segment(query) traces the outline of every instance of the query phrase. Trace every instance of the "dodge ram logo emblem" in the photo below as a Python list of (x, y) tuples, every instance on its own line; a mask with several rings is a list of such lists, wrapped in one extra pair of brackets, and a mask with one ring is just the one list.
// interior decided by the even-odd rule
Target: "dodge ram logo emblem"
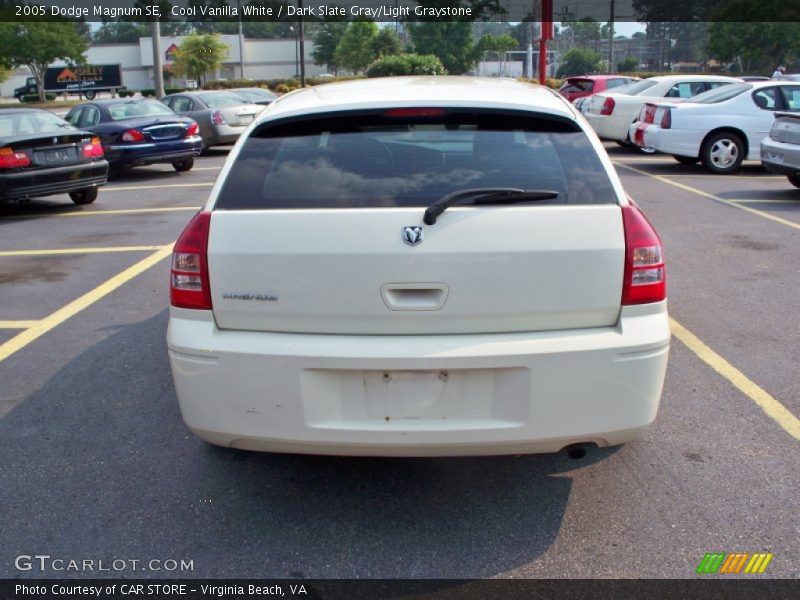
[(405, 226), (402, 231), (402, 237), (404, 242), (409, 245), (413, 246), (417, 245), (423, 241), (423, 228), (420, 226)]

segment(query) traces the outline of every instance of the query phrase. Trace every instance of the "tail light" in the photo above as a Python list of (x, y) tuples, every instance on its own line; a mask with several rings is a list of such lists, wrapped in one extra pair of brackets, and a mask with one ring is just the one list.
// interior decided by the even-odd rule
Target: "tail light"
[(612, 97), (607, 97), (604, 101), (600, 113), (602, 115), (610, 115), (613, 113), (615, 106), (615, 101)]
[(656, 106), (653, 104), (645, 104), (642, 109), (639, 116), (639, 120), (645, 123), (654, 123), (656, 110)]
[(665, 108), (661, 118), (660, 127), (663, 129), (671, 129), (671, 108)]
[(173, 249), (171, 273), (170, 300), (172, 306), (180, 308), (207, 310), (212, 309), (208, 272), (207, 252), (211, 213), (207, 212), (199, 212), (193, 217), (180, 236)]
[(16, 151), (9, 147), (4, 147), (0, 149), (0, 169), (8, 169), (28, 166), (30, 163), (30, 159), (26, 152), (22, 151)]
[(658, 302), (666, 299), (666, 273), (662, 250), (661, 242), (656, 232), (637, 205), (633, 203), (622, 207), (622, 212), (626, 249), (622, 301), (623, 306)]
[(131, 129), (124, 132), (121, 137), (121, 140), (125, 142), (139, 142), (145, 139), (143, 134), (139, 131), (135, 129)]
[(93, 137), (90, 141), (83, 146), (82, 151), (84, 158), (102, 158), (104, 155), (104, 151), (99, 137)]
[(225, 119), (220, 111), (215, 111), (211, 116), (211, 122), (215, 125), (222, 125), (226, 123)]
[(197, 122), (192, 122), (187, 129), (186, 133), (186, 137), (190, 137), (195, 136), (197, 135), (199, 130), (199, 126)]

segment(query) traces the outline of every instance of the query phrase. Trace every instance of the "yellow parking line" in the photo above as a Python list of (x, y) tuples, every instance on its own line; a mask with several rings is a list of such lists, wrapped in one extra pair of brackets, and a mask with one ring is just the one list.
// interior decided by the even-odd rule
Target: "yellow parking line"
[(212, 181), (207, 183), (197, 183), (175, 184), (153, 185), (131, 186), (111, 186), (98, 188), (99, 190), (104, 192), (121, 191), (132, 191), (156, 189), (181, 188), (212, 187), (214, 184)]
[(796, 200), (763, 199), (731, 199), (728, 201), (735, 203), (747, 203), (770, 204), (792, 204), (796, 205), (800, 208), (800, 199)]
[(19, 320), (0, 320), (0, 329), (27, 329), (37, 324), (39, 321), (27, 320), (29, 321)]
[(131, 252), (138, 252), (158, 250), (164, 247), (159, 245), (154, 245), (150, 246), (133, 246), (111, 247), (93, 247), (77, 248), (28, 250), (0, 251), (0, 257), (35, 256), (66, 255), (71, 254), (89, 254), (108, 253)]
[(124, 284), (152, 267), (171, 254), (173, 244), (160, 247), (157, 251), (111, 278), (94, 289), (56, 311), (15, 336), (0, 346), (0, 363), (31, 343), (67, 320), (119, 288)]
[(678, 188), (716, 201), (721, 203), (791, 227), (796, 229), (800, 229), (800, 223), (790, 221), (750, 207), (744, 206), (735, 202), (709, 193), (678, 182), (672, 181), (660, 175), (654, 175), (627, 165), (614, 161), (618, 166)]
[(670, 319), (672, 333), (704, 362), (759, 406), (767, 416), (774, 420), (777, 424), (796, 440), (800, 441), (800, 420), (795, 416), (782, 404), (762, 388), (751, 380), (679, 323), (672, 318)]
[(59, 213), (46, 216), (63, 217), (80, 217), (85, 216), (108, 215), (130, 214), (149, 213), (175, 212), (184, 211), (196, 211), (200, 210), (201, 206), (193, 206), (189, 207), (175, 207), (153, 208), (131, 209), (101, 210), (86, 211), (65, 213)]

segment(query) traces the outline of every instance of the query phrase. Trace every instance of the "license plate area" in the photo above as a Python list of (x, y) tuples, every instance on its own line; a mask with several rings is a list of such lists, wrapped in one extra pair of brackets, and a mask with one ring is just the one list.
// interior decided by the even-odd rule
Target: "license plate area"
[(72, 163), (78, 161), (78, 148), (74, 145), (70, 145), (38, 151), (34, 154), (37, 164), (44, 165), (52, 165)]
[(783, 154), (775, 153), (771, 152), (767, 152), (765, 158), (769, 161), (776, 164), (784, 164), (784, 158)]
[(517, 426), (527, 421), (530, 410), (530, 383), (529, 370), (522, 368), (495, 369), (368, 370), (363, 371), (335, 370), (305, 370), (301, 377), (304, 417), (307, 424), (314, 427), (343, 429), (384, 428), (414, 429), (431, 427), (445, 429), (456, 427), (485, 428)]

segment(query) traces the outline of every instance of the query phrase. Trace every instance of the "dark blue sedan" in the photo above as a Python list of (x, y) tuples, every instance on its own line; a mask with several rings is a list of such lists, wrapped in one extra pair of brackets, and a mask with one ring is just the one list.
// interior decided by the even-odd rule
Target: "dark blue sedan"
[(204, 148), (198, 125), (192, 118), (179, 116), (161, 102), (145, 99), (112, 99), (95, 101), (72, 107), (65, 119), (75, 126), (95, 133), (101, 139), (106, 159), (114, 170), (157, 163), (171, 163), (175, 170), (181, 172), (190, 170), (194, 164), (194, 159)]

